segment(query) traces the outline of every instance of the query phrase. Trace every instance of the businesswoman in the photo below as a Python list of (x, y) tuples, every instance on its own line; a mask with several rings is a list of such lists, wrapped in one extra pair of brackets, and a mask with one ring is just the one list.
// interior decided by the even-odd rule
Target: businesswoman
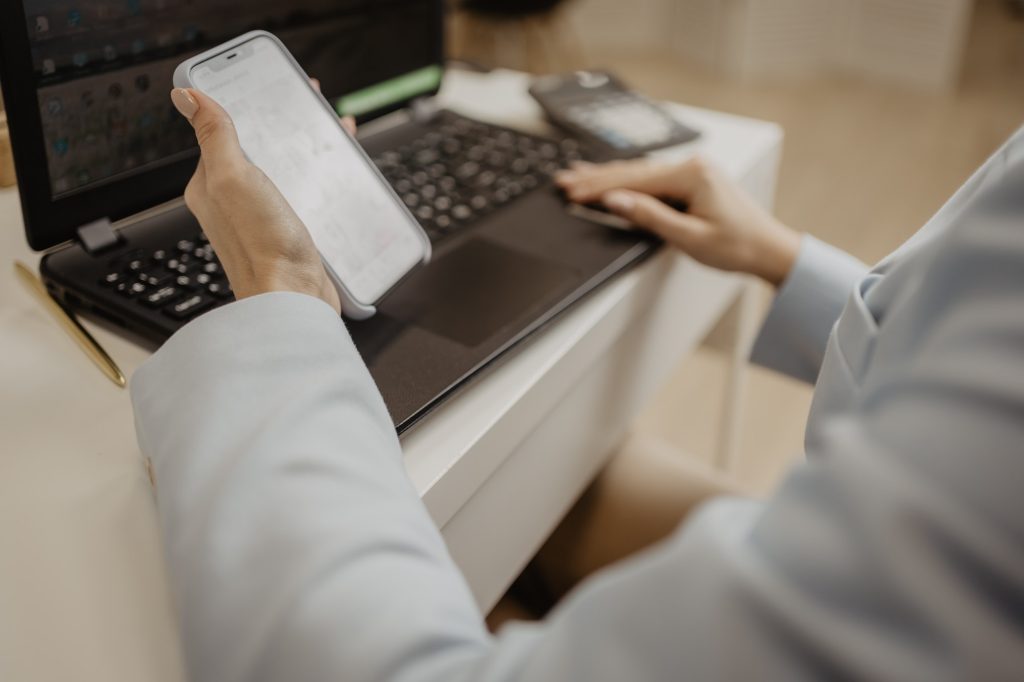
[[(760, 275), (780, 288), (756, 349), (755, 360), (817, 384), (806, 437), (807, 458), (765, 502), (725, 498), (706, 505), (663, 544), (585, 582), (543, 623), (515, 625), (489, 636), (464, 583), (403, 470), (400, 448), (384, 406), (338, 315), (338, 304), (307, 232), (272, 185), (244, 159), (227, 114), (198, 92), (176, 92), (174, 101), (195, 126), (203, 158), (185, 196), (221, 257), (240, 301), (194, 321), (169, 341), (134, 377), (133, 390), (140, 444), (155, 465), (160, 515), (191, 679), (217, 681), (431, 680), (1008, 679), (1024, 670), (1024, 193), (1024, 131), (1002, 148), (917, 235), (872, 270), (808, 236), (799, 236), (759, 210), (725, 179), (698, 161), (667, 167), (636, 163), (578, 169), (561, 179), (573, 199), (597, 199), (704, 263)], [(680, 215), (653, 197), (684, 199), (691, 209)]]

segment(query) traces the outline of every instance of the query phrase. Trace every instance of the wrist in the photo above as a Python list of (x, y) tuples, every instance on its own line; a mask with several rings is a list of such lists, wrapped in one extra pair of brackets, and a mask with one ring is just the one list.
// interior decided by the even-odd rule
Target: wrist
[(283, 263), (266, 263), (252, 271), (252, 277), (239, 286), (233, 286), (237, 297), (242, 298), (275, 292), (288, 292), (308, 295), (325, 301), (340, 313), (340, 303), (333, 285), (330, 281), (321, 264), (318, 260), (315, 264), (299, 265), (291, 262)]
[(800, 251), (801, 235), (795, 230), (777, 221), (773, 221), (771, 228), (764, 233), (766, 238), (763, 244), (753, 273), (778, 289), (788, 277), (794, 267)]

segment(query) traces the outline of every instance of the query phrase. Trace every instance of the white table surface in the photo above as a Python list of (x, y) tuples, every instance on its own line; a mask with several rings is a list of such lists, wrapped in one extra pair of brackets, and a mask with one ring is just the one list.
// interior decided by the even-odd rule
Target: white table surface
[[(25, 242), (16, 191), (0, 190), (0, 606), (0, 680), (184, 680), (172, 601), (167, 588), (152, 492), (135, 439), (128, 393), (107, 381), (13, 278), (10, 265), (14, 258), (37, 264)], [(664, 252), (611, 282), (533, 338), (402, 438), (407, 468), (484, 609), (493, 604), (597, 470), (638, 411), (672, 369), (742, 297), (747, 283), (741, 278), (711, 271), (681, 256)], [(783, 134), (774, 124), (678, 106), (680, 115), (705, 133), (698, 142), (667, 153), (671, 156), (698, 152), (717, 163), (767, 205), (772, 199)], [(520, 74), (500, 71), (487, 75), (452, 72), (441, 96), (447, 106), (476, 117), (542, 133), (546, 128)], [(107, 329), (85, 322), (129, 376), (151, 352)]]

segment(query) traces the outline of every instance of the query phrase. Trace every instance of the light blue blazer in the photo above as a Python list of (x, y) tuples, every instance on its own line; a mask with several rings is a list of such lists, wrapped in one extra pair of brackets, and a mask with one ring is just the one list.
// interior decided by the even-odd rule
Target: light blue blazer
[(400, 448), (384, 406), (341, 321), (323, 302), (299, 294), (272, 294), (245, 300), (197, 319), (171, 339), (134, 377), (132, 390), (141, 449), (154, 460), (167, 558), (192, 682), (458, 681), (567, 680), (571, 681), (876, 679), (895, 680), (988, 680), (1024, 678), (1024, 130), (998, 152), (915, 237), (872, 270), (807, 236), (794, 271), (780, 291), (755, 350), (755, 360), (817, 384), (806, 436), (806, 458), (765, 503), (730, 499), (710, 503), (664, 544), (586, 582), (544, 623), (513, 625), (492, 638), (403, 468)]

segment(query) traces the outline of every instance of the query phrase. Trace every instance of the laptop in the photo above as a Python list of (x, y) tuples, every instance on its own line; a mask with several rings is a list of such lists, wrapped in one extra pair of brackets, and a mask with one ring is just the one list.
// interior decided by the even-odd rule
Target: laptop
[(477, 121), (440, 108), (435, 100), (444, 76), (444, 0), (206, 0), (80, 0), (16, 0), (0, 3), (0, 78), (7, 107), (28, 243), (45, 254), (39, 267), (49, 292), (67, 308), (159, 342), (195, 318), (234, 299), (217, 257), (180, 198), (199, 157), (191, 129), (171, 107), (168, 96), (174, 67), (187, 57), (253, 28), (270, 30), (282, 39), (340, 112), (372, 124), (360, 141), (433, 240), (434, 258), (386, 296), (373, 319), (347, 324), (399, 431), (405, 430), (479, 372), (612, 276), (647, 256), (657, 245), (651, 238), (609, 229), (570, 215), (550, 178), (557, 169), (592, 154), (574, 138), (546, 139)]

